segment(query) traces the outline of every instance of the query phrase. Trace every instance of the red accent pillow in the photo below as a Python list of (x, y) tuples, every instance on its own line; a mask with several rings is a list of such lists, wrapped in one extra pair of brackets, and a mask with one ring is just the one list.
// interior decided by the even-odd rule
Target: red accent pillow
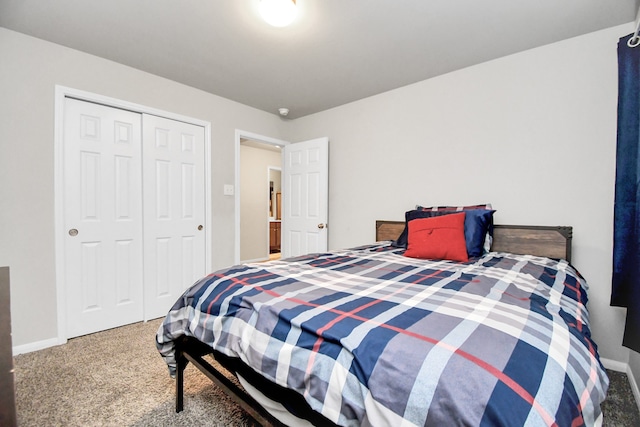
[(464, 262), (468, 262), (464, 230), (465, 212), (460, 213), (427, 218), (416, 219), (408, 223), (408, 245), (404, 255), (408, 257), (424, 259), (435, 259), (450, 260)]

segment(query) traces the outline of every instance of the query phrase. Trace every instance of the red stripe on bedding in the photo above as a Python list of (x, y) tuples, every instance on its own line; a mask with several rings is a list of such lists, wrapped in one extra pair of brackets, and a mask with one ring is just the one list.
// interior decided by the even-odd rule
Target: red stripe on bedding
[[(348, 312), (332, 308), (326, 310), (341, 315), (330, 323), (335, 324), (339, 319), (343, 319), (347, 317), (364, 322), (371, 322), (380, 327), (392, 330), (397, 333), (407, 335), (446, 349), (460, 356), (482, 368), (503, 383), (535, 409), (544, 421), (547, 426), (553, 427), (557, 427), (554, 417), (549, 414), (536, 400), (531, 394), (512, 379), (500, 370), (475, 356), (465, 351), (433, 338), (383, 323), (354, 314), (365, 308), (373, 305), (382, 300), (377, 300), (362, 306), (355, 310)], [(285, 297), (286, 300), (302, 305), (313, 307), (322, 307), (322, 305), (313, 303), (296, 298)], [(307, 369), (308, 373), (323, 337), (319, 337), (314, 345), (312, 354)], [(272, 290), (268, 290), (257, 286), (255, 288), (261, 291), (278, 298), (284, 296)], [(327, 325), (320, 330), (326, 330), (329, 326)]]

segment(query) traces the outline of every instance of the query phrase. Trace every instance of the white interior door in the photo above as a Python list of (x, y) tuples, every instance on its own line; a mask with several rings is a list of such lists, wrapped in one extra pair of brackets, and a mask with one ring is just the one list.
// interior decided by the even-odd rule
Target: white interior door
[(328, 232), (327, 228), (328, 216), (328, 137), (288, 145), (284, 147), (283, 178), (284, 192), (283, 190), (282, 252), (283, 257), (288, 257), (326, 251), (328, 243)]
[(64, 105), (63, 199), (64, 213), (64, 257), (67, 338), (86, 334), (142, 320), (143, 316), (143, 274), (141, 166), (141, 114), (67, 98)]
[(145, 318), (150, 319), (164, 316), (184, 290), (205, 274), (205, 158), (204, 153), (205, 131), (203, 127), (165, 118), (143, 114), (143, 140), (144, 224)]

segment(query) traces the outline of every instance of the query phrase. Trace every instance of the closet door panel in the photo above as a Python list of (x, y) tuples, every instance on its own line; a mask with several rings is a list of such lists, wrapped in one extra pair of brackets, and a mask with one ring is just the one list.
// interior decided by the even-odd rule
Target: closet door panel
[(139, 114), (89, 102), (66, 98), (64, 115), (63, 185), (64, 221), (64, 255), (66, 319), (67, 338), (69, 338), (143, 320), (142, 182), (141, 153), (142, 118)]
[(205, 131), (203, 127), (151, 115), (143, 114), (143, 135), (143, 179), (145, 192), (144, 203), (145, 281), (145, 318), (150, 319), (164, 316), (184, 290), (196, 280), (205, 274), (205, 174), (204, 153)]

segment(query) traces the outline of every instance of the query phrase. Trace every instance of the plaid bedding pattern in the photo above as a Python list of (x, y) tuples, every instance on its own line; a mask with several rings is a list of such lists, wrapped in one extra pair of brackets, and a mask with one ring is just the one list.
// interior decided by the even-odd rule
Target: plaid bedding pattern
[(301, 393), (313, 409), (340, 425), (405, 426), (569, 426), (592, 425), (598, 416), (609, 381), (598, 357), (596, 345), (590, 338), (586, 281), (565, 261), (493, 252), (467, 263), (410, 259), (402, 256), (403, 250), (382, 243), (338, 252), (311, 255), (282, 261), (236, 266), (211, 274), (190, 287), (171, 309), (156, 336), (157, 346), (170, 369), (175, 371), (174, 340), (183, 335), (192, 336), (229, 356), (237, 357), (270, 380)]

